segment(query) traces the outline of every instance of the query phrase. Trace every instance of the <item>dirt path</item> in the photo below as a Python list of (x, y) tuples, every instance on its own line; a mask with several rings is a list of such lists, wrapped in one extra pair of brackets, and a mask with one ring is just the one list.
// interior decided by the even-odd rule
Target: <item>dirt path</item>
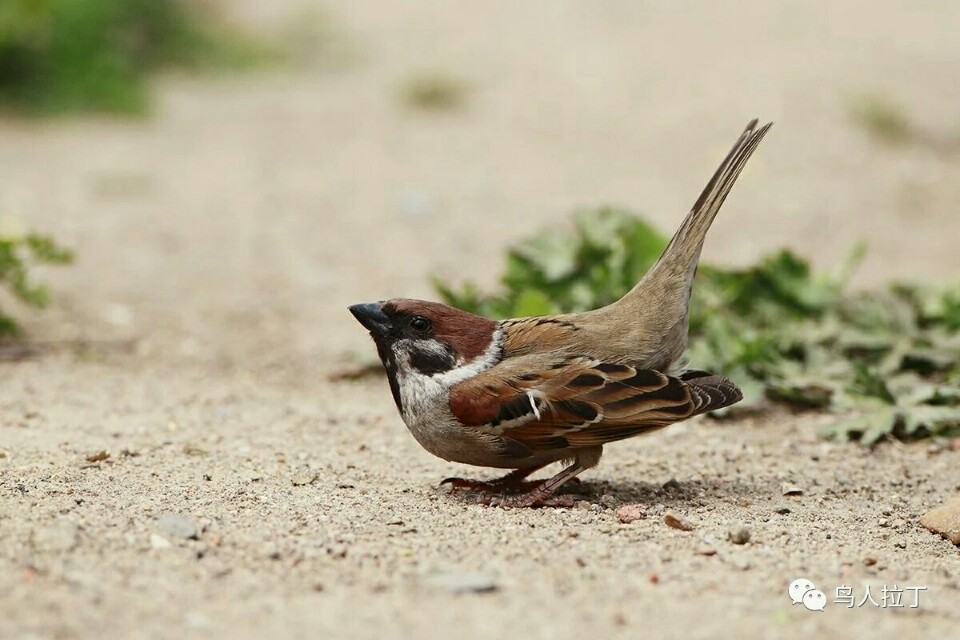
[[(906, 11), (897, 2), (831, 3), (829, 14), (790, 3), (756, 3), (748, 13), (694, 3), (436, 2), (328, 3), (329, 25), (346, 44), (335, 65), (321, 58), (296, 70), (215, 81), (172, 77), (159, 83), (157, 115), (146, 122), (76, 121), (31, 124), (0, 120), (0, 210), (57, 235), (81, 256), (75, 268), (42, 274), (58, 291), (55, 307), (41, 315), (22, 314), (38, 341), (91, 341), (88, 349), (56, 348), (41, 358), (0, 367), (0, 638), (165, 637), (406, 637), (494, 636), (715, 637), (724, 629), (752, 637), (949, 637), (960, 621), (960, 553), (915, 524), (919, 513), (959, 492), (960, 451), (923, 444), (877, 449), (818, 442), (815, 428), (827, 417), (774, 415), (724, 425), (702, 420), (609, 449), (600, 467), (584, 477), (591, 498), (582, 510), (507, 511), (462, 505), (435, 488), (448, 475), (485, 473), (443, 463), (420, 450), (399, 421), (383, 380), (331, 383), (326, 375), (345, 363), (372, 357), (372, 346), (344, 309), (350, 303), (398, 295), (430, 297), (429, 274), (494, 283), (504, 246), (587, 205), (617, 202), (645, 212), (667, 230), (676, 223), (745, 121), (757, 114), (777, 122), (712, 232), (706, 259), (741, 264), (784, 244), (831, 266), (860, 238), (872, 246), (858, 281), (865, 286), (893, 278), (956, 279), (960, 158), (919, 146), (896, 150), (879, 145), (849, 121), (849, 97), (866, 91), (888, 96), (931, 131), (955, 131), (960, 55), (954, 40), (960, 5)], [(836, 586), (864, 588), (923, 586), (919, 608), (807, 611), (787, 599), (787, 584), (803, 575), (834, 599)], [(463, 112), (416, 114), (397, 98), (404, 81), (425, 68), (463, 76), (470, 88)], [(307, 5), (292, 1), (236, 4), (249, 17), (283, 23)], [(631, 501), (647, 504), (647, 518), (622, 525), (614, 509)], [(662, 524), (666, 510), (689, 518), (697, 527), (688, 533)], [(744, 546), (728, 542), (728, 530), (744, 525), (752, 532)], [(782, 483), (798, 484), (803, 495), (782, 496)]]

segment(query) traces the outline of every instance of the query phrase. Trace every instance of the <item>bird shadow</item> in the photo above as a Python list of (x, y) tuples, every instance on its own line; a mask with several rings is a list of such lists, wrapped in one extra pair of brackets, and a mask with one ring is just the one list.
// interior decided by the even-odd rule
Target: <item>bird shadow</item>
[(596, 501), (606, 495), (610, 495), (618, 501), (624, 503), (662, 504), (669, 507), (693, 507), (723, 501), (751, 501), (768, 498), (770, 491), (769, 486), (742, 482), (738, 480), (729, 481), (720, 479), (701, 480), (697, 479), (682, 481), (672, 479), (664, 483), (657, 483), (638, 481), (591, 481), (570, 487), (568, 491), (583, 495), (590, 501)]
[[(595, 503), (608, 502), (604, 498), (611, 496), (616, 503), (627, 504), (641, 503), (647, 505), (658, 504), (668, 508), (684, 509), (701, 507), (722, 502), (734, 502), (746, 507), (755, 502), (769, 500), (771, 487), (766, 483), (759, 484), (747, 483), (737, 480), (710, 479), (706, 480), (693, 479), (681, 482), (675, 479), (662, 483), (635, 481), (612, 481), (601, 480), (582, 482), (575, 480), (558, 488), (556, 495), (560, 503), (540, 506), (569, 506), (580, 501)], [(470, 502), (489, 494), (454, 491), (450, 494), (460, 496)], [(523, 494), (524, 489), (517, 488), (498, 495), (511, 496)], [(528, 481), (526, 485), (536, 485), (537, 481)]]

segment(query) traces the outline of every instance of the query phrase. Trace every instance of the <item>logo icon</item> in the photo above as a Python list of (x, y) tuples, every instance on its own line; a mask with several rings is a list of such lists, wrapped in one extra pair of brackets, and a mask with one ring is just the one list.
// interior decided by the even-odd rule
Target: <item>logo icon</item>
[(799, 578), (792, 581), (788, 588), (788, 595), (794, 605), (801, 604), (810, 611), (824, 611), (826, 604), (826, 596), (824, 592), (817, 589), (813, 582), (804, 578)]
[(824, 592), (816, 589), (808, 590), (803, 596), (802, 603), (809, 611), (824, 611), (826, 603), (826, 596)]

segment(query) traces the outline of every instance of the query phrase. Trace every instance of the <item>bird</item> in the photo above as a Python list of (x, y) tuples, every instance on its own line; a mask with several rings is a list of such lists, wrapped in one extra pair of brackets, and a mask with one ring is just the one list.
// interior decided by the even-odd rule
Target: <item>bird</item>
[[(400, 416), (416, 440), (427, 451), (447, 461), (511, 471), (492, 482), (449, 477), (443, 482), (483, 504), (510, 508), (572, 505), (570, 494), (558, 494), (557, 489), (599, 463), (604, 445), (658, 430), (691, 417), (733, 405), (743, 398), (737, 384), (721, 375), (686, 367), (683, 357), (688, 343), (688, 307), (705, 236), (740, 173), (773, 123), (759, 126), (756, 118), (746, 126), (655, 263), (627, 294), (606, 306), (584, 312), (494, 320), (437, 302), (400, 298), (349, 306), (349, 310), (373, 339)], [(558, 461), (566, 464), (557, 474), (543, 480), (527, 480), (531, 474)]]

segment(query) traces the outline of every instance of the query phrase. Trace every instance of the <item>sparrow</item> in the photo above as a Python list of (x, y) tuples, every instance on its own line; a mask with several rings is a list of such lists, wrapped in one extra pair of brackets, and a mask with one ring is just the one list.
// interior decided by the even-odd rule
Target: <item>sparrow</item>
[[(395, 299), (351, 306), (349, 310), (372, 336), (399, 413), (412, 435), (428, 452), (451, 462), (513, 470), (492, 483), (448, 477), (455, 490), (469, 490), (479, 503), (507, 507), (570, 506), (569, 495), (555, 495), (558, 488), (598, 464), (605, 444), (649, 433), (694, 416), (733, 405), (743, 397), (736, 384), (723, 376), (684, 367), (682, 358), (688, 342), (688, 309), (693, 283), (706, 233), (750, 157), (773, 123), (758, 128), (754, 118), (739, 137), (656, 262), (630, 292), (609, 305), (587, 312), (493, 320), (436, 302), (410, 299)], [(534, 472), (560, 460), (569, 462), (559, 473), (539, 482), (525, 480)]]

